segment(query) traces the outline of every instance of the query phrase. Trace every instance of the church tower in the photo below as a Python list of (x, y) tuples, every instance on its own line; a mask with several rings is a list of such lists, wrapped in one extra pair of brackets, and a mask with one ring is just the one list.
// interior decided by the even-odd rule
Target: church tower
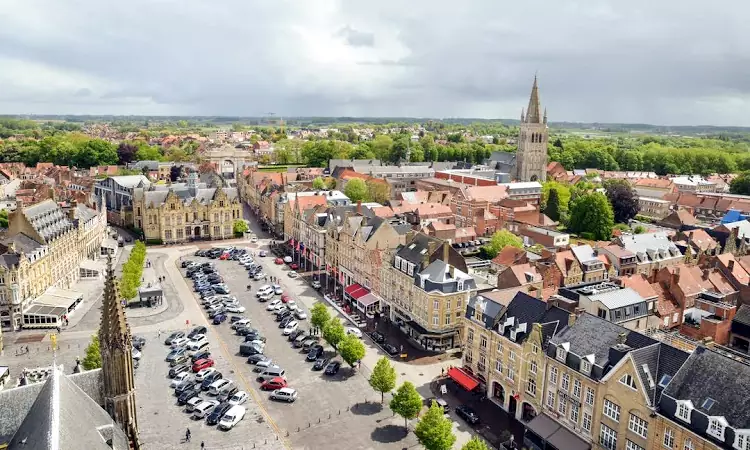
[(548, 137), (547, 116), (546, 109), (542, 112), (539, 98), (537, 77), (535, 76), (528, 107), (524, 116), (524, 111), (522, 110), (515, 169), (513, 176), (514, 180), (524, 182), (532, 181), (545, 182), (548, 157), (547, 151)]
[(126, 433), (133, 449), (140, 449), (138, 434), (135, 399), (134, 372), (132, 354), (132, 339), (129, 327), (126, 321), (123, 305), (118, 298), (114, 269), (112, 265), (112, 257), (108, 256), (105, 283), (103, 295), (102, 316), (99, 332), (99, 339), (102, 362), (103, 388), (104, 405), (106, 410), (112, 418)]

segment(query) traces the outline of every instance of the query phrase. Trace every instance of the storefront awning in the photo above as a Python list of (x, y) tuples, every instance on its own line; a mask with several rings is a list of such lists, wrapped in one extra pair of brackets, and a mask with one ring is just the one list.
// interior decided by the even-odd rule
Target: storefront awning
[(367, 293), (367, 294), (357, 299), (357, 308), (362, 311), (365, 311), (369, 306), (377, 304), (381, 298), (372, 293)]
[(356, 283), (345, 288), (345, 293), (352, 297), (352, 298), (356, 300), (368, 294), (369, 290)]
[(453, 367), (448, 370), (448, 376), (461, 386), (468, 391), (472, 391), (474, 389), (479, 385), (479, 381), (461, 369), (456, 367)]
[(529, 438), (528, 433), (532, 433), (542, 440), (550, 444), (558, 449), (573, 450), (590, 450), (592, 447), (566, 428), (545, 414), (539, 414), (526, 425), (527, 440)]

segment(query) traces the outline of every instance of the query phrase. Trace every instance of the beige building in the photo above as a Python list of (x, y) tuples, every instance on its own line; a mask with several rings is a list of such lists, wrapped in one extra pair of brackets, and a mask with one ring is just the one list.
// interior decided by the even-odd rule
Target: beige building
[(206, 239), (215, 240), (232, 238), (234, 221), (242, 219), (242, 208), (236, 189), (223, 187), (208, 187), (197, 182), (197, 175), (191, 172), (186, 185), (173, 185), (161, 188), (136, 188), (133, 195), (133, 225), (143, 231), (146, 242), (175, 243), (187, 242), (193, 240)]
[(408, 336), (415, 344), (432, 351), (443, 351), (461, 346), (460, 325), (471, 294), (477, 288), (474, 279), (468, 275), (465, 261), (448, 242), (419, 233), (407, 238), (405, 244), (395, 251), (383, 266), (382, 270), (381, 311)]
[(663, 200), (658, 198), (639, 196), (638, 200), (639, 206), (639, 214), (656, 219), (662, 219), (669, 215), (671, 202), (667, 200)]

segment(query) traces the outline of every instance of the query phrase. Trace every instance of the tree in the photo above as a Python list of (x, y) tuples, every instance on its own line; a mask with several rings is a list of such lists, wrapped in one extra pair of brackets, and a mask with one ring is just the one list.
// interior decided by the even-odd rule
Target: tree
[(131, 143), (127, 142), (121, 142), (117, 149), (118, 160), (120, 165), (126, 165), (134, 160), (138, 148)]
[(322, 177), (317, 177), (313, 180), (312, 185), (313, 189), (319, 190), (323, 190), (327, 188), (325, 181)]
[(173, 165), (170, 169), (170, 178), (171, 182), (176, 182), (179, 178), (182, 172), (183, 165)]
[(242, 219), (236, 219), (233, 224), (233, 230), (235, 235), (237, 236), (241, 236), (248, 231), (249, 228), (246, 221)]
[(433, 401), (427, 412), (422, 417), (416, 426), (414, 431), (420, 443), (428, 450), (450, 450), (455, 442), (456, 438), (452, 431), (452, 421), (445, 417), (443, 408)]
[(100, 345), (98, 335), (94, 334), (92, 336), (90, 344), (86, 347), (85, 352), (85, 356), (82, 362), (84, 369), (89, 370), (97, 369), (102, 367), (102, 363), (100, 349)]
[(489, 243), (485, 247), (485, 252), (488, 257), (493, 258), (503, 249), (507, 246), (519, 248), (523, 248), (523, 240), (505, 228), (494, 233), (491, 238)]
[(335, 350), (346, 335), (344, 328), (340, 320), (336, 319), (327, 321), (329, 322), (322, 328), (324, 338)]
[(316, 328), (321, 330), (324, 329), (327, 324), (331, 319), (330, 313), (326, 307), (323, 303), (317, 303), (311, 308), (310, 320), (311, 324)]
[(381, 394), (381, 403), (384, 403), (384, 392), (390, 392), (396, 387), (396, 372), (389, 359), (384, 356), (379, 359), (375, 366), (369, 379), (369, 383), (372, 388)]
[(487, 444), (476, 436), (474, 436), (471, 440), (466, 443), (460, 450), (490, 450)]
[(612, 206), (615, 223), (627, 223), (639, 213), (639, 206), (637, 194), (631, 186), (625, 182), (611, 183), (606, 185), (606, 195)]
[(365, 201), (367, 200), (368, 190), (365, 181), (359, 178), (353, 178), (347, 182), (344, 192), (345, 194), (352, 202)]
[(740, 174), (730, 182), (730, 193), (734, 194), (743, 195), (750, 195), (750, 172), (744, 172)]
[(634, 229), (634, 233), (637, 234), (642, 234), (646, 232), (646, 228), (642, 225), (637, 225)]
[(352, 367), (364, 358), (365, 354), (365, 347), (361, 340), (354, 335), (348, 334), (342, 339), (338, 345), (338, 350), (342, 357), (342, 359)]
[(408, 420), (413, 419), (417, 417), (422, 408), (422, 398), (417, 391), (413, 384), (407, 381), (400, 386), (389, 405), (392, 411), (405, 419), (405, 426), (408, 430)]
[(367, 198), (372, 201), (383, 204), (390, 199), (390, 189), (388, 184), (380, 180), (369, 180), (366, 182), (368, 193)]
[(8, 211), (9, 210), (2, 209), (4, 210), (0, 210), (0, 228), (2, 228), (7, 229), (9, 224)]
[(570, 185), (561, 183), (553, 180), (549, 180), (542, 185), (542, 197), (541, 201), (544, 209), (549, 199), (549, 196), (552, 190), (557, 191), (558, 198), (558, 202), (560, 206), (559, 211), (562, 213), (568, 210), (568, 206), (571, 196), (571, 190)]
[(560, 217), (560, 200), (556, 189), (551, 189), (549, 193), (549, 198), (547, 199), (547, 203), (544, 209), (544, 214), (554, 221), (559, 221)]
[(569, 229), (575, 233), (584, 234), (594, 240), (610, 240), (614, 223), (614, 215), (611, 204), (603, 194), (596, 192), (581, 195), (571, 202), (569, 225)]

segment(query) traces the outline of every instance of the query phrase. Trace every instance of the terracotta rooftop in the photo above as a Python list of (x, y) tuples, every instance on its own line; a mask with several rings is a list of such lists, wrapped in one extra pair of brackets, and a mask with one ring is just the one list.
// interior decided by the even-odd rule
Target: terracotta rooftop
[(658, 293), (654, 289), (646, 277), (642, 274), (634, 274), (632, 275), (620, 277), (620, 282), (623, 287), (629, 287), (636, 291), (640, 296), (647, 300), (658, 297)]
[(732, 272), (732, 276), (740, 283), (747, 286), (750, 281), (750, 275), (748, 275), (747, 269), (750, 268), (750, 261), (747, 256), (742, 258), (738, 262), (731, 253), (726, 253), (717, 256), (718, 259), (728, 270), (730, 261), (735, 261)]
[(526, 253), (525, 250), (511, 246), (507, 246), (498, 253), (496, 257), (492, 259), (492, 262), (499, 265), (510, 266)]
[(668, 179), (655, 179), (643, 178), (635, 181), (634, 185), (638, 187), (643, 187), (667, 189), (672, 186), (672, 181)]

